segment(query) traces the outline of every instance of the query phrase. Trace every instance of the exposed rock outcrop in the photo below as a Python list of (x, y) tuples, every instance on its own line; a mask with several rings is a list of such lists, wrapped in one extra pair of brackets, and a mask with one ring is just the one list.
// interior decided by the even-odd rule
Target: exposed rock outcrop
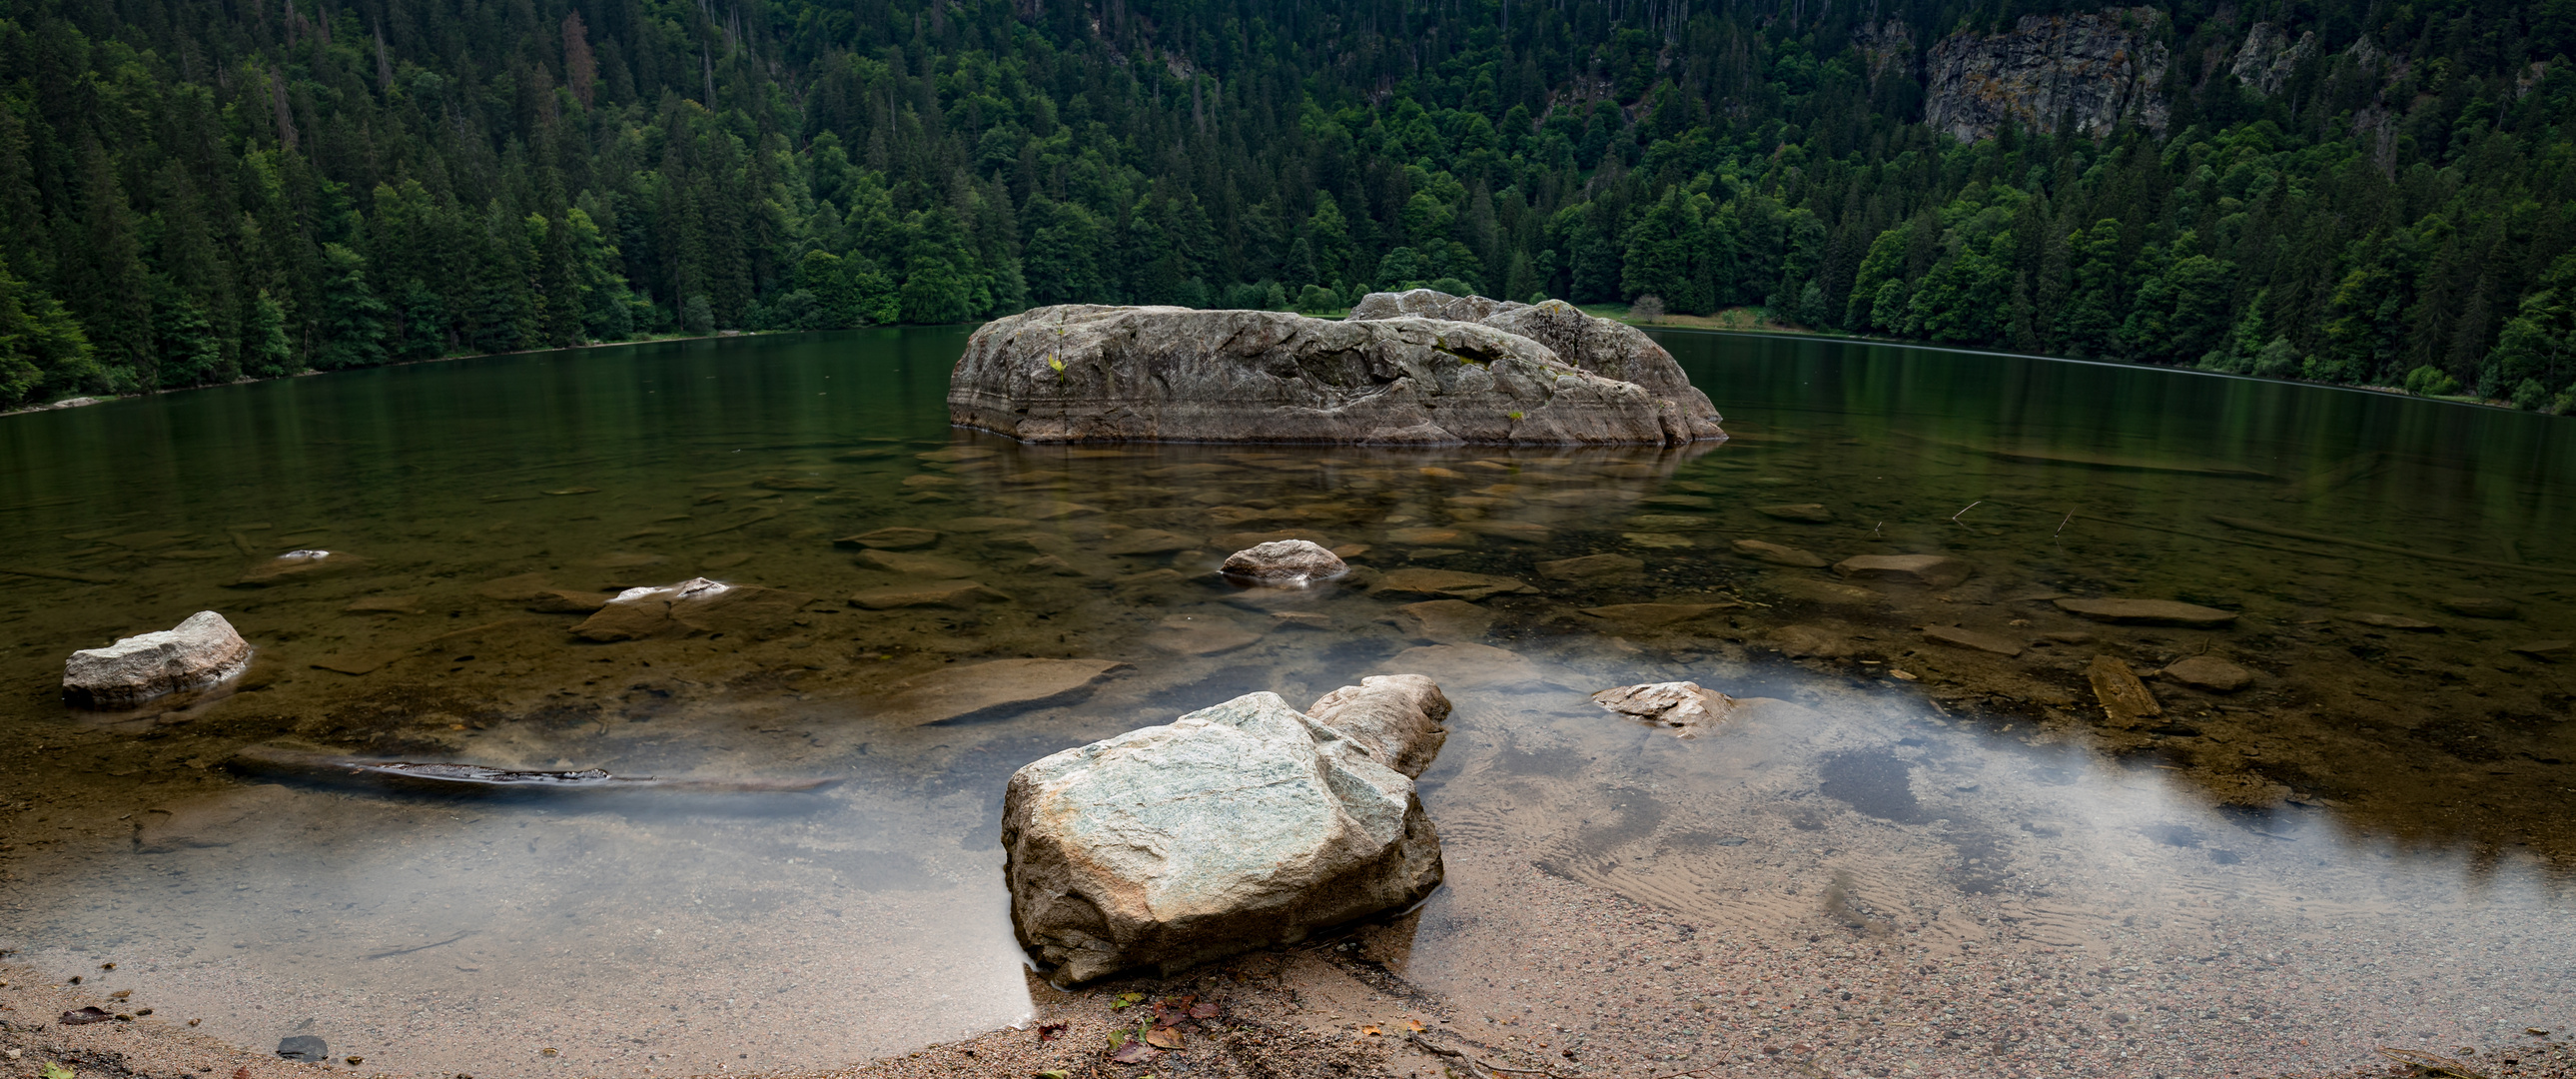
[[(1277, 312), (1063, 305), (996, 320), (978, 329), (952, 373), (949, 401), (952, 422), (1036, 442), (1180, 440), (1434, 445), (1463, 443), (1670, 445), (1723, 436), (1713, 407), (1694, 389), (1688, 398), (1585, 368), (1529, 336), (1477, 323), (1407, 317), (1336, 322)], [(1623, 362), (1641, 369), (1656, 355), (1685, 388), (1677, 366), (1649, 341), (1653, 355)], [(1616, 350), (1615, 335), (1595, 334)]]
[(2230, 65), (2230, 74), (2241, 84), (2267, 97), (2277, 93), (2295, 71), (2298, 65), (2313, 57), (2319, 49), (2314, 32), (2303, 32), (2295, 42), (2290, 41), (2280, 26), (2269, 22), (2257, 22), (2250, 28), (2247, 38)]
[(1934, 43), (1927, 56), (1925, 122), (1965, 142), (1990, 137), (2007, 121), (2025, 130), (2054, 134), (2064, 122), (2077, 134), (2104, 136), (2125, 119), (2132, 119), (2161, 135), (2169, 121), (2169, 106), (2156, 91), (2168, 64), (2168, 49), (2151, 35), (2163, 14), (2143, 7), (2093, 13), (2022, 16), (2013, 30), (1992, 35), (1966, 30)]
[(75, 705), (96, 708), (128, 708), (170, 693), (206, 687), (243, 672), (250, 660), (251, 647), (219, 613), (201, 610), (172, 629), (123, 638), (104, 648), (75, 651), (66, 662), (63, 684), (64, 697)]
[(1692, 385), (1671, 354), (1634, 326), (1590, 315), (1559, 299), (1531, 305), (1476, 296), (1458, 297), (1426, 288), (1400, 293), (1373, 293), (1364, 297), (1347, 318), (1352, 321), (1373, 321), (1407, 316), (1477, 323), (1536, 341), (1564, 361), (1593, 374), (1638, 385), (1688, 422), (1694, 439), (1724, 438), (1717, 410), (1706, 394)]
[(1046, 757), (1015, 772), (1007, 787), (1002, 834), (1014, 924), (1021, 943), (1064, 984), (1081, 983), (1130, 968), (1175, 970), (1242, 951), (1304, 939), (1313, 932), (1418, 901), (1440, 883), (1439, 841), (1402, 766), (1419, 770), (1436, 750), (1446, 700), (1419, 676), (1374, 679), (1329, 695), (1305, 716), (1271, 693), (1254, 693), (1176, 719)]

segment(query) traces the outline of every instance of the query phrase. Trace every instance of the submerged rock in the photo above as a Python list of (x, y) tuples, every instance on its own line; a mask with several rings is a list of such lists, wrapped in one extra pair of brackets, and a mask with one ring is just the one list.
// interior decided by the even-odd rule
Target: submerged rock
[(926, 606), (970, 608), (978, 603), (1008, 601), (1010, 597), (973, 580), (949, 580), (900, 584), (861, 590), (848, 598), (851, 605), (873, 610)]
[(1582, 584), (1604, 584), (1630, 582), (1640, 579), (1644, 564), (1642, 560), (1629, 556), (1610, 553), (1603, 553), (1537, 563), (1535, 567), (1542, 576)]
[(219, 613), (201, 610), (172, 629), (123, 638), (104, 648), (75, 651), (67, 661), (62, 684), (65, 699), (78, 706), (107, 709), (127, 708), (170, 693), (206, 687), (238, 674), (248, 666), (251, 647)]
[(1950, 588), (1960, 583), (1973, 573), (1973, 566), (1964, 560), (1952, 557), (1931, 555), (1865, 555), (1846, 559), (1833, 565), (1836, 573), (1847, 578), (1890, 580), (1936, 588)]
[(1442, 872), (1437, 833), (1422, 810), (1411, 779), (1387, 757), (1421, 749), (1439, 723), (1429, 712), (1438, 690), (1382, 679), (1319, 700), (1318, 710), (1353, 725), (1347, 732), (1327, 718), (1300, 714), (1272, 693), (1257, 693), (1033, 762), (1013, 774), (1006, 791), (1002, 835), (1014, 925), (1020, 942), (1064, 984), (1076, 984), (1137, 967), (1170, 972), (1243, 951), (1304, 940), (1314, 932), (1416, 902), (1438, 885)]
[(249, 567), (235, 583), (233, 587), (264, 587), (298, 580), (315, 578), (363, 568), (367, 564), (365, 559), (343, 552), (315, 549), (302, 549), (287, 552)]
[(2201, 627), (2216, 627), (2228, 625), (2238, 617), (2235, 613), (2183, 602), (2166, 600), (2060, 598), (2053, 602), (2060, 610), (2098, 621), (2126, 624), (2159, 624)]
[(2025, 650), (2020, 642), (1989, 634), (1954, 626), (1936, 626), (1924, 629), (1923, 636), (1928, 640), (2008, 657), (2017, 657)]
[(2421, 632), (2440, 631), (2443, 627), (2435, 623), (2410, 616), (2384, 613), (2349, 612), (2338, 616), (2346, 620), (2379, 628)]
[(1829, 523), (1832, 519), (1831, 512), (1822, 505), (1815, 503), (1785, 504), (1755, 507), (1756, 512), (1775, 519), (1811, 523)]
[(1836, 631), (1816, 626), (1794, 624), (1781, 627), (1772, 631), (1771, 640), (1787, 658), (1840, 659), (1853, 655), (1853, 645), (1846, 636)]
[[(1723, 436), (1703, 394), (1688, 402), (1584, 369), (1529, 337), (1480, 324), (1407, 317), (1388, 320), (1330, 321), (1277, 312), (1063, 304), (996, 320), (977, 330), (952, 373), (949, 400), (952, 422), (1033, 441), (1201, 440), (1429, 445), (1462, 443), (1667, 445)], [(1661, 362), (1681, 377), (1666, 353)]]
[(751, 585), (735, 585), (700, 577), (668, 586), (629, 588), (610, 598), (573, 631), (578, 637), (597, 642), (611, 642), (693, 631), (716, 632), (765, 629), (784, 621), (813, 598), (809, 595)]
[(2166, 678), (2197, 688), (2224, 693), (2237, 691), (2251, 682), (2254, 676), (2248, 669), (2224, 659), (2206, 654), (2190, 656), (2167, 665), (2160, 673)]
[(2162, 715), (2162, 708), (2151, 692), (2124, 661), (2108, 655), (2096, 655), (2087, 667), (2086, 674), (2098, 701), (2115, 724), (2122, 726), (2136, 726), (2142, 719)]
[(1776, 565), (1804, 568), (1822, 568), (1829, 564), (1825, 558), (1804, 550), (1754, 539), (1739, 539), (1732, 542), (1732, 549), (1739, 554)]
[(244, 838), (264, 822), (276, 820), (295, 796), (291, 789), (277, 784), (259, 784), (227, 790), (169, 808), (151, 808), (138, 815), (135, 850), (143, 854), (162, 854), (190, 848), (226, 847)]
[(1261, 543), (1234, 553), (1223, 562), (1221, 572), (1229, 577), (1266, 585), (1294, 586), (1336, 578), (1348, 572), (1348, 566), (1332, 550), (1302, 538)]
[(1109, 674), (1128, 665), (1108, 660), (1023, 658), (944, 667), (910, 681), (884, 702), (879, 714), (897, 722), (916, 725), (995, 716), (1085, 698)]
[(887, 527), (834, 540), (835, 547), (886, 550), (907, 550), (930, 546), (938, 542), (941, 534), (933, 530), (913, 527)]
[(1496, 620), (1496, 614), (1473, 603), (1455, 599), (1439, 599), (1408, 604), (1396, 607), (1396, 618), (1399, 626), (1413, 636), (1437, 642), (1476, 642), (1484, 638)]
[(1491, 575), (1416, 567), (1410, 567), (1386, 573), (1374, 587), (1380, 593), (1436, 596), (1472, 601), (1482, 600), (1493, 595), (1529, 591), (1528, 585), (1515, 579)]
[(2470, 597), (2445, 597), (2437, 600), (2438, 605), (2453, 613), (2471, 617), (2490, 619), (2513, 619), (2519, 616), (2518, 606), (2512, 601), (2496, 598)]
[(1731, 698), (1688, 681), (1678, 681), (1627, 686), (1595, 693), (1590, 697), (1595, 703), (1610, 711), (1674, 729), (1677, 737), (1691, 738), (1728, 717), (1736, 704)]

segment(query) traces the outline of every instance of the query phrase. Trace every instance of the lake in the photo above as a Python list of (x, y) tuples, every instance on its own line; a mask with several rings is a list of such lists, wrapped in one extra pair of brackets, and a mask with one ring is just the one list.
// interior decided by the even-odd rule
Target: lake
[[(1548, 1005), (1564, 967), (1503, 881), (1533, 872), (1667, 916), (1703, 940), (1775, 946), (1896, 972), (1936, 960), (2100, 978), (2125, 1005), (2072, 1037), (1980, 1012), (1974, 1052), (1936, 1018), (1836, 1059), (1968, 1065), (2015, 1052), (2046, 1074), (2354, 1065), (2373, 1048), (2494, 1044), (2576, 1018), (2576, 723), (2576, 426), (2566, 420), (2343, 390), (2161, 370), (1790, 338), (1662, 333), (1735, 438), (1680, 450), (1025, 445), (947, 426), (943, 394), (964, 330), (906, 329), (621, 346), (344, 372), (0, 418), (0, 812), (0, 949), (257, 1049), (298, 1034), (408, 1073), (635, 1075), (836, 1065), (1019, 1021), (1032, 1006), (1001, 885), (998, 816), (1004, 779), (1034, 758), (1261, 689), (1300, 705), (1370, 672), (1430, 673), (1457, 704), (1449, 744), (1421, 787), (1448, 849), (1450, 884), (1369, 946), (1390, 971), (1472, 1010)], [(90, 713), (58, 699), (66, 653), (219, 610), (259, 651), (236, 690)], [(837, 780), (815, 791), (435, 792), (308, 762), (331, 755), (720, 781)], [(575, 633), (607, 594), (702, 576), (765, 590), (721, 619), (602, 642)], [(1593, 690), (1686, 677), (1745, 701), (1719, 730), (1684, 740), (1592, 706)], [(1359, 573), (1295, 593), (1240, 591), (1212, 571), (1236, 547), (1293, 534), (1343, 550)], [(1957, 582), (1843, 575), (1822, 564), (1870, 554), (1947, 554), (1973, 570)], [(1704, 1006), (1662, 1017), (1678, 1058), (1770, 1029)], [(2205, 625), (2102, 621), (2098, 599), (2177, 601), (2234, 615)], [(2145, 679), (2153, 713), (2106, 715), (2093, 687), (2105, 663)], [(298, 548), (334, 551), (328, 567), (278, 575), (269, 559)]]

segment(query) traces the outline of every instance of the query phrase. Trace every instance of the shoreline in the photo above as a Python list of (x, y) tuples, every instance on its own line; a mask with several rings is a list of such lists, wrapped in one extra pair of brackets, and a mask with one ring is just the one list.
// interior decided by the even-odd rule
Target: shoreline
[[(2395, 386), (2339, 384), (2115, 360), (2086, 359), (1946, 345), (1933, 342), (1803, 329), (1757, 317), (1739, 322), (1719, 316), (1667, 316), (1651, 321), (1632, 320), (1620, 304), (1577, 305), (1584, 312), (1642, 329), (1820, 341), (1849, 344), (1921, 349), (1975, 355), (2140, 368), (2357, 392), (2521, 413), (2507, 401), (2459, 396), (2420, 396)], [(392, 361), (341, 370), (365, 370), (564, 351), (832, 331), (756, 331), (732, 330), (700, 335), (670, 336)], [(329, 374), (335, 371), (307, 370), (271, 378), (242, 378), (228, 382), (124, 394), (79, 396), (0, 412), (0, 418), (60, 410), (152, 396)], [(898, 324), (856, 328), (861, 329), (904, 329), (966, 324)], [(1330, 320), (1337, 315), (1285, 312)], [(2533, 415), (2554, 415), (2543, 410)]]

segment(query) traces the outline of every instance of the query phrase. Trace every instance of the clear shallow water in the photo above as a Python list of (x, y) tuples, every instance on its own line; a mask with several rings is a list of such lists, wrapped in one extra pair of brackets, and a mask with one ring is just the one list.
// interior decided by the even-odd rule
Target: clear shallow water
[[(1533, 866), (1730, 934), (1903, 955), (2061, 956), (2177, 967), (2172, 993), (2237, 994), (2440, 972), (2463, 953), (2567, 969), (2571, 654), (2511, 650), (2576, 637), (2568, 425), (2543, 418), (2172, 372), (1789, 340), (1677, 334), (1665, 338), (1740, 437), (1680, 453), (1238, 447), (1026, 447), (946, 427), (941, 396), (962, 332), (888, 331), (539, 354), (303, 378), (0, 420), (0, 559), (5, 605), (6, 946), (252, 1046), (307, 1032), (398, 1072), (633, 1074), (838, 1063), (1012, 1021), (1028, 1009), (992, 843), (1003, 778), (1028, 759), (1260, 688), (1303, 702), (1369, 672), (1421, 669), (1461, 707), (1424, 797), (1449, 844), (1453, 884), (1404, 929), (1392, 966), (1466, 1004), (1524, 1004), (1564, 956), (1532, 955), (1501, 878)], [(214, 608), (261, 650), (239, 693), (176, 710), (79, 714), (53, 700), (63, 654)], [(640, 775), (844, 780), (814, 794), (451, 797), (240, 765), (248, 745)], [(703, 575), (812, 597), (699, 630), (604, 645), (580, 640), (539, 589), (594, 593)], [(2353, 1026), (2316, 1035), (2318, 1060), (2568, 1017), (2568, 987), (2537, 976), (2394, 1012), (2382, 999), (2318, 1003)], [(1708, 738), (1680, 741), (1593, 709), (1590, 690), (1679, 676), (1766, 700)], [(2167, 714), (2150, 726), (2106, 724), (2081, 671), (2099, 653), (2145, 672), (2204, 651), (2257, 672), (2233, 695), (2154, 682)], [(1353, 580), (1288, 596), (1236, 592), (1210, 574), (1228, 549), (1284, 532), (1357, 548)], [(1729, 544), (1750, 537), (1823, 554), (1953, 553), (1978, 571), (1941, 591), (1747, 560)], [(1027, 656), (1119, 663), (1094, 685), (962, 715), (979, 663)], [(2096, 625), (2056, 609), (2057, 595), (2183, 599), (2242, 612), (2226, 630)], [(245, 567), (299, 546), (357, 555), (356, 569), (242, 589)], [(852, 593), (961, 578), (985, 587), (930, 606), (854, 606)], [(932, 545), (874, 556), (832, 540), (893, 525), (936, 530)], [(1930, 641), (1921, 629), (1956, 625), (2023, 648), (2012, 657)], [(2148, 1044), (2187, 1057), (2225, 1039), (2178, 1019)], [(2466, 617), (2443, 600), (2509, 599), (2515, 618)], [(1427, 568), (1500, 580), (1423, 580)]]

